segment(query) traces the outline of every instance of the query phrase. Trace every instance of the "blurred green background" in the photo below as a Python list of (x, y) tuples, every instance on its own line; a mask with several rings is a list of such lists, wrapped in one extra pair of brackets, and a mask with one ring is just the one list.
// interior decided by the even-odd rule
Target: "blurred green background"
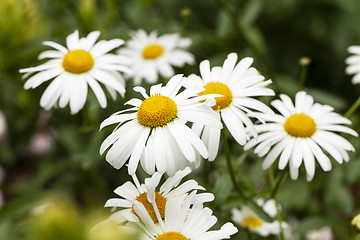
[[(64, 45), (66, 36), (78, 29), (83, 37), (93, 30), (101, 30), (101, 39), (121, 38), (128, 41), (131, 30), (144, 29), (148, 32), (155, 30), (160, 34), (178, 32), (194, 41), (189, 51), (195, 55), (197, 63), (175, 71), (188, 75), (192, 73), (199, 74), (198, 65), (203, 59), (209, 59), (213, 65), (221, 65), (229, 52), (236, 52), (241, 57), (250, 56), (254, 58), (254, 65), (267, 79), (271, 78), (274, 82), (270, 86), (277, 94), (284, 93), (292, 97), (299, 89), (300, 67), (299, 59), (305, 56), (311, 59), (304, 89), (319, 102), (333, 106), (340, 115), (344, 113), (359, 96), (359, 86), (352, 86), (350, 76), (345, 75), (345, 59), (348, 55), (347, 46), (360, 44), (360, 0), (174, 0), (170, 1), (150, 0), (64, 0), (60, 1), (40, 0), (0, 0), (0, 110), (4, 113), (7, 124), (7, 134), (0, 142), (0, 163), (5, 173), (1, 186), (5, 203), (0, 211), (0, 239), (23, 240), (29, 237), (28, 224), (33, 208), (45, 198), (54, 195), (71, 203), (83, 220), (90, 215), (105, 217), (111, 211), (102, 207), (108, 198), (115, 197), (113, 190), (129, 179), (126, 168), (115, 170), (98, 152), (101, 143), (113, 128), (105, 129), (99, 132), (99, 124), (112, 113), (124, 108), (123, 103), (133, 95), (131, 81), (127, 83), (127, 93), (125, 99), (119, 98), (114, 103), (110, 98), (108, 109), (101, 109), (91, 92), (84, 110), (76, 115), (69, 115), (69, 108), (44, 111), (39, 106), (40, 97), (47, 84), (25, 92), (19, 69), (38, 65), (37, 55), (48, 48), (42, 45), (42, 41), (51, 40)], [(297, 222), (293, 232), (301, 237), (308, 231), (327, 225), (331, 226), (336, 239), (346, 239), (351, 235), (350, 219), (360, 211), (360, 168), (359, 153), (353, 153), (350, 162), (339, 165), (334, 162), (332, 171), (326, 174), (318, 168), (313, 182), (309, 183), (302, 177), (296, 181), (286, 180), (279, 192), (279, 201), (283, 208), (283, 218), (287, 221)], [(201, 169), (190, 176), (200, 182), (210, 192), (215, 194), (216, 200), (209, 205), (219, 219), (219, 225), (230, 220), (230, 207), (239, 207), (241, 202), (233, 194), (231, 182), (225, 166), (224, 156), (220, 154), (214, 163), (204, 161)], [(267, 175), (261, 168), (262, 160), (250, 153), (243, 153), (242, 147), (235, 142), (231, 142), (232, 155), (239, 180), (253, 186), (262, 197), (268, 197)], [(360, 124), (358, 111), (351, 116), (354, 129), (359, 132)], [(233, 239), (245, 239), (250, 236), (239, 226), (239, 232)], [(358, 149), (360, 145), (360, 140), (349, 136), (349, 140)], [(261, 239), (255, 234), (250, 234), (251, 239)], [(139, 171), (139, 178), (143, 179), (146, 175)], [(267, 103), (274, 98), (263, 98)]]

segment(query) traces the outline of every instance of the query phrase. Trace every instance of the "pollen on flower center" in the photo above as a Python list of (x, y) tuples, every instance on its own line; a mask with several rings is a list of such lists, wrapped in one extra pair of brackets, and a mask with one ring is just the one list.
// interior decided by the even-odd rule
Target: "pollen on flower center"
[(294, 114), (287, 118), (287, 119), (284, 124), (285, 131), (289, 134), (295, 137), (300, 137), (304, 138), (312, 136), (315, 133), (316, 129), (316, 124), (313, 119), (309, 116), (301, 113), (302, 114)]
[(189, 239), (182, 234), (178, 232), (173, 232), (173, 231), (171, 232), (167, 232), (160, 235), (155, 239), (158, 240), (187, 240)]
[(153, 44), (146, 46), (143, 50), (142, 54), (144, 59), (155, 59), (163, 54), (164, 50), (163, 47), (157, 44)]
[(63, 68), (67, 71), (71, 73), (78, 74), (83, 73), (88, 71), (92, 68), (94, 64), (94, 60), (91, 54), (88, 52), (84, 50), (79, 49), (77, 50), (69, 51), (65, 56), (62, 63)]
[(252, 228), (259, 227), (263, 224), (262, 223), (261, 219), (254, 217), (248, 217), (244, 219), (243, 219), (242, 223), (245, 228)]
[(220, 110), (225, 108), (229, 106), (232, 101), (233, 96), (231, 91), (228, 87), (228, 86), (222, 83), (216, 82), (210, 82), (204, 86), (205, 90), (203, 92), (199, 93), (200, 97), (201, 95), (212, 94), (220, 94), (224, 96), (222, 97), (215, 97), (216, 105), (212, 107), (215, 110)]
[(137, 119), (139, 123), (146, 127), (154, 128), (159, 127), (165, 126), (176, 118), (178, 111), (176, 103), (170, 98), (165, 96), (158, 95), (154, 95), (144, 100), (140, 106), (137, 112)]
[[(155, 223), (158, 221), (156, 215), (155, 211), (151, 203), (148, 201), (146, 192), (143, 192), (145, 193), (141, 193), (138, 197), (137, 195), (136, 200), (142, 203), (147, 211), (154, 222)], [(165, 213), (166, 199), (164, 196), (157, 192), (155, 192), (155, 201), (159, 211), (161, 218), (164, 219), (165, 217)], [(131, 210), (133, 214), (137, 215), (132, 206), (132, 210)]]

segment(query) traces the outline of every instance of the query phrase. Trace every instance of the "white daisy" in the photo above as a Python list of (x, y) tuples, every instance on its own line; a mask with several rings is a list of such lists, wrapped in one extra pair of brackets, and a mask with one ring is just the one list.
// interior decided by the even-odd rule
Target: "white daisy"
[[(208, 208), (203, 208), (202, 204), (196, 204), (192, 205), (192, 197), (191, 194), (189, 196), (183, 195), (184, 196), (170, 198), (167, 203), (165, 209), (165, 216), (164, 220), (159, 217), (157, 223), (154, 223), (143, 205), (139, 202), (135, 200), (134, 203), (134, 210), (141, 220), (137, 224), (143, 229), (143, 233), (140, 237), (141, 240), (214, 240), (229, 239), (231, 235), (235, 234), (238, 230), (232, 223), (227, 223), (222, 226), (220, 230), (215, 230), (209, 231), (210, 228), (216, 224), (217, 218), (212, 215), (212, 211)], [(153, 200), (149, 199), (150, 203)]]
[(103, 121), (100, 128), (116, 123), (118, 124), (114, 131), (105, 139), (100, 148), (100, 154), (103, 154), (105, 150), (112, 146), (106, 155), (106, 160), (117, 169), (121, 168), (130, 156), (128, 167), (130, 176), (135, 173), (139, 161), (146, 172), (151, 175), (155, 172), (155, 167), (161, 173), (165, 172), (171, 177), (175, 172), (184, 168), (191, 163), (196, 167), (200, 166), (196, 156), (197, 151), (204, 158), (208, 158), (208, 152), (204, 144), (200, 139), (185, 123), (190, 122), (199, 123), (219, 129), (223, 127), (216, 113), (208, 105), (215, 102), (212, 95), (197, 96), (198, 92), (190, 90), (185, 90), (178, 94), (183, 82), (182, 75), (176, 75), (170, 79), (165, 87), (160, 84), (152, 86), (150, 90), (150, 96), (147, 95), (145, 89), (141, 87), (135, 87), (134, 90), (141, 93), (145, 99), (144, 101), (137, 99), (131, 99), (125, 104), (133, 106), (132, 108), (115, 113)]
[(174, 70), (172, 66), (181, 67), (187, 64), (194, 64), (194, 56), (184, 49), (191, 45), (191, 40), (187, 38), (181, 38), (179, 34), (165, 34), (159, 37), (156, 32), (152, 32), (148, 35), (144, 30), (139, 30), (132, 33), (132, 39), (127, 42), (125, 48), (119, 50), (119, 53), (129, 57), (133, 60), (132, 67), (132, 74), (135, 84), (140, 84), (143, 78), (147, 83), (155, 83), (158, 79), (158, 74), (166, 78), (169, 78), (174, 75)]
[(340, 165), (344, 160), (348, 162), (349, 158), (347, 151), (354, 151), (353, 146), (344, 138), (334, 132), (342, 132), (350, 134), (354, 136), (359, 136), (355, 131), (341, 124), (352, 124), (348, 119), (334, 112), (332, 107), (314, 102), (314, 98), (302, 91), (296, 94), (294, 106), (290, 98), (284, 94), (280, 95), (281, 100), (275, 100), (271, 103), (281, 114), (262, 114), (261, 116), (268, 124), (256, 126), (256, 130), (260, 133), (258, 138), (250, 140), (245, 146), (245, 150), (257, 145), (254, 151), (262, 158), (266, 153), (267, 155), (263, 163), (263, 168), (266, 169), (279, 157), (279, 169), (284, 169), (289, 162), (290, 175), (292, 179), (297, 179), (300, 165), (304, 163), (308, 181), (313, 179), (315, 172), (315, 159), (318, 162), (324, 171), (330, 171), (332, 167), (329, 157), (326, 155), (331, 155)]
[(356, 84), (360, 83), (360, 46), (351, 46), (348, 48), (348, 52), (353, 55), (347, 58), (346, 60), (346, 64), (348, 65), (346, 68), (346, 72), (348, 75), (352, 75), (355, 74), (352, 79), (352, 83), (355, 84)]
[[(135, 212), (133, 208), (133, 201), (136, 200), (142, 203), (145, 207), (153, 221), (156, 222), (157, 220), (153, 206), (147, 199), (147, 191), (155, 191), (155, 201), (160, 213), (162, 219), (164, 219), (164, 215), (165, 207), (169, 198), (183, 195), (193, 191), (206, 190), (194, 180), (189, 180), (183, 183), (179, 186), (181, 180), (191, 172), (191, 169), (188, 167), (183, 170), (178, 170), (173, 177), (169, 177), (157, 190), (159, 183), (163, 174), (156, 172), (149, 178), (145, 179), (144, 184), (140, 184), (135, 174), (132, 175), (134, 183), (129, 181), (118, 187), (114, 192), (122, 198), (114, 198), (110, 199), (106, 202), (105, 207), (115, 207), (126, 208), (113, 214), (111, 218), (120, 222), (121, 222), (127, 219), (133, 219)], [(194, 194), (194, 202), (209, 202), (214, 200), (213, 194), (209, 193)]]
[[(237, 60), (237, 53), (230, 53), (224, 63), (222, 67), (217, 66), (210, 69), (210, 64), (208, 60), (200, 62), (200, 70), (201, 78), (194, 75), (189, 76), (185, 86), (189, 89), (205, 89), (198, 95), (213, 94), (220, 94), (224, 96), (215, 98), (216, 104), (213, 108), (222, 120), (232, 135), (239, 144), (244, 145), (249, 138), (248, 134), (245, 130), (245, 126), (250, 129), (250, 135), (256, 136), (257, 134), (252, 122), (249, 117), (257, 117), (257, 113), (252, 110), (268, 113), (274, 113), (271, 109), (263, 103), (252, 97), (261, 96), (266, 96), (275, 95), (274, 91), (265, 87), (271, 83), (271, 80), (264, 81), (264, 77), (258, 73), (256, 69), (249, 66), (253, 63), (253, 58), (245, 58), (236, 64)], [(192, 129), (200, 135), (202, 132), (202, 139), (209, 150), (209, 160), (213, 161), (217, 154), (219, 146), (220, 136), (220, 129), (218, 129), (198, 124), (194, 124)]]
[[(262, 219), (250, 208), (246, 206), (244, 206), (239, 209), (232, 209), (232, 220), (236, 223), (249, 230), (255, 232), (264, 237), (273, 234), (278, 235), (280, 232), (280, 226), (279, 221), (267, 222)], [(276, 204), (274, 200), (267, 200), (265, 203), (263, 199), (258, 199), (257, 201), (258, 205), (271, 217), (274, 218), (276, 215)], [(283, 230), (287, 227), (287, 223), (281, 222)]]
[(103, 90), (98, 82), (102, 83), (106, 88), (115, 100), (117, 92), (124, 96), (125, 92), (125, 82), (123, 76), (118, 72), (125, 72), (129, 73), (128, 65), (129, 61), (127, 57), (107, 53), (125, 42), (119, 39), (115, 39), (108, 41), (103, 40), (95, 43), (101, 33), (98, 31), (90, 32), (86, 38), (79, 38), (79, 34), (77, 30), (66, 38), (67, 49), (56, 42), (44, 41), (43, 44), (54, 48), (56, 50), (48, 50), (43, 52), (39, 55), (39, 59), (51, 59), (46, 62), (36, 67), (21, 69), (20, 72), (25, 73), (24, 78), (36, 73), (25, 82), (24, 89), (34, 88), (51, 79), (52, 81), (41, 96), (40, 105), (46, 109), (50, 109), (59, 101), (59, 108), (64, 108), (69, 102), (71, 113), (76, 114), (84, 105), (87, 97), (89, 85), (99, 101), (101, 107), (106, 108), (107, 101)]

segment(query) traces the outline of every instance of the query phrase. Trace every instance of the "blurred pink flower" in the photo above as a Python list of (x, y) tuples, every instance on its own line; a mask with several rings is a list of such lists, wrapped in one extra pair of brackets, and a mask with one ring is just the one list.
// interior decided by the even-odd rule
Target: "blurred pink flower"
[(30, 141), (30, 147), (29, 145), (30, 152), (37, 155), (41, 155), (47, 153), (52, 150), (52, 149), (54, 145), (54, 139), (52, 135), (50, 133), (46, 132), (37, 132), (36, 134), (35, 132)]
[(7, 126), (5, 116), (1, 110), (0, 113), (0, 143), (4, 140), (7, 130)]

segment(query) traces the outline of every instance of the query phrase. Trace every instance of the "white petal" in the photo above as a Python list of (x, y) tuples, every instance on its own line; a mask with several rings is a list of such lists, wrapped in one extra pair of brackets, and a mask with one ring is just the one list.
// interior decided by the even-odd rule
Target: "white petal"
[(74, 33), (71, 34), (67, 36), (66, 41), (67, 46), (70, 51), (72, 51), (79, 48), (79, 34), (78, 30), (75, 30)]

